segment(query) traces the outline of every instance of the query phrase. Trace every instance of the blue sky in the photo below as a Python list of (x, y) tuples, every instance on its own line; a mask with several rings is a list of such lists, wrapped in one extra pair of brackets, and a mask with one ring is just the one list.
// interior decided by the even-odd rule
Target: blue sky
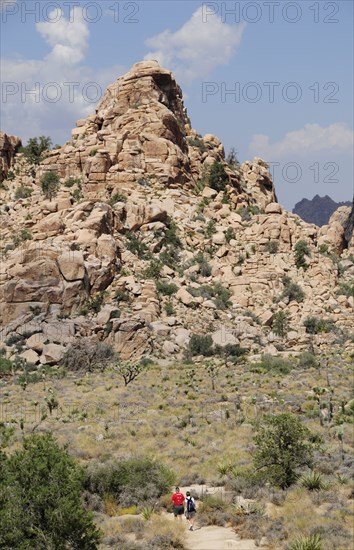
[(63, 1), (1, 0), (1, 129), (25, 140), (34, 135), (50, 135), (56, 144), (70, 140), (70, 132), (76, 120), (93, 112), (101, 91), (136, 62), (146, 58), (158, 59), (163, 66), (173, 70), (184, 92), (185, 102), (194, 128), (202, 134), (213, 133), (221, 139), (227, 152), (233, 145), (237, 150), (240, 162), (259, 156), (270, 162), (279, 200), (289, 210), (301, 198), (327, 194), (337, 200), (351, 200), (353, 192), (353, 1), (287, 1), (283, 0), (206, 2), (184, 1)]

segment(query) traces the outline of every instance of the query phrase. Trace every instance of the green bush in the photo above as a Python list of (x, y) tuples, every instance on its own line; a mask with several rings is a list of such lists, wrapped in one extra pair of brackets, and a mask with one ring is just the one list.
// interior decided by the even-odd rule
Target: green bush
[(161, 261), (154, 258), (155, 259), (152, 259), (148, 267), (142, 271), (142, 276), (147, 279), (158, 279), (160, 275), (162, 267), (162, 263)]
[(213, 342), (212, 338), (210, 334), (204, 335), (192, 334), (189, 341), (189, 350), (192, 355), (193, 356), (197, 355), (210, 356), (213, 354)]
[(203, 285), (197, 288), (190, 287), (188, 290), (190, 294), (195, 297), (202, 297), (205, 299), (213, 299), (215, 306), (216, 304), (217, 309), (224, 310), (231, 306), (230, 298), (232, 294), (232, 292), (224, 287), (219, 281), (213, 285)]
[(253, 363), (251, 366), (251, 370), (256, 371), (272, 372), (280, 374), (285, 375), (290, 373), (293, 367), (292, 363), (287, 359), (266, 354), (262, 356), (261, 361), (257, 363)]
[(302, 267), (305, 271), (306, 269), (307, 271), (308, 265), (305, 259), (305, 255), (309, 256), (310, 254), (310, 249), (307, 243), (303, 240), (299, 240), (295, 245), (294, 249), (295, 255), (295, 264), (298, 269)]
[(0, 377), (6, 375), (11, 374), (14, 368), (14, 364), (12, 361), (1, 356), (0, 357)]
[(291, 280), (288, 276), (284, 276), (282, 281), (284, 288), (282, 293), (280, 297), (282, 299), (287, 298), (291, 301), (301, 302), (305, 299), (305, 294), (302, 288), (297, 284), (291, 281)]
[(15, 248), (21, 244), (21, 243), (32, 239), (32, 235), (30, 231), (26, 228), (22, 228), (18, 233), (19, 234), (14, 235), (13, 240), (13, 244), (14, 248)]
[(205, 238), (209, 238), (208, 239), (212, 237), (212, 235), (216, 233), (216, 221), (214, 220), (209, 220), (204, 230), (204, 234)]
[(59, 188), (60, 181), (59, 176), (55, 171), (49, 171), (44, 173), (41, 179), (41, 185), (42, 191), (46, 198), (50, 200), (55, 196)]
[(112, 195), (108, 202), (111, 206), (113, 206), (118, 202), (126, 202), (127, 200), (127, 196), (121, 193), (114, 193), (116, 194)]
[(287, 311), (283, 311), (281, 310), (276, 313), (273, 318), (272, 325), (272, 329), (275, 334), (283, 338), (287, 333), (289, 329), (289, 314)]
[(224, 191), (229, 181), (229, 178), (222, 163), (215, 161), (213, 165), (211, 165), (207, 178), (208, 184), (209, 186), (217, 191)]
[(26, 146), (21, 148), (20, 153), (21, 151), (30, 163), (38, 164), (42, 161), (44, 157), (44, 153), (50, 149), (52, 145), (52, 141), (50, 137), (46, 136), (42, 136), (38, 137), (34, 137), (29, 139)]
[(301, 368), (307, 369), (308, 368), (318, 368), (318, 363), (315, 356), (312, 353), (308, 352), (302, 352), (298, 357), (298, 367)]
[(46, 434), (42, 436), (34, 435), (24, 440), (23, 447), (8, 456), (0, 452), (0, 507), (1, 511), (0, 534), (0, 547), (6, 549), (34, 549), (43, 550), (48, 549), (81, 548), (87, 550), (97, 550), (101, 534), (95, 527), (91, 513), (85, 510), (82, 503), (84, 472), (65, 451), (60, 448), (51, 434)]
[(320, 318), (314, 316), (310, 316), (305, 319), (303, 323), (305, 327), (308, 334), (312, 334), (327, 333), (332, 331), (334, 327), (334, 323), (332, 320)]
[(33, 191), (31, 188), (22, 185), (18, 187), (15, 192), (15, 199), (21, 199), (28, 198), (32, 195)]
[(270, 253), (271, 254), (275, 254), (278, 252), (279, 248), (279, 242), (277, 241), (270, 241), (266, 243), (265, 242), (264, 249), (265, 251)]
[(230, 241), (235, 239), (236, 237), (235, 231), (233, 227), (228, 227), (225, 233), (225, 236), (227, 243), (230, 243)]
[(136, 255), (141, 259), (147, 259), (150, 257), (150, 253), (147, 245), (138, 238), (137, 238), (135, 234), (131, 232), (130, 232), (126, 234), (127, 241), (126, 246), (129, 251)]
[(100, 462), (89, 465), (86, 472), (86, 479), (85, 486), (88, 491), (98, 494), (102, 497), (107, 495), (111, 495), (123, 506), (129, 506), (141, 504), (155, 500), (164, 494), (169, 492), (175, 480), (175, 475), (169, 468), (153, 459), (146, 457), (135, 457), (124, 460), (113, 460), (104, 464)]
[(158, 280), (156, 284), (156, 288), (161, 294), (165, 295), (170, 296), (176, 293), (178, 289), (178, 287), (176, 284), (159, 281)]
[(348, 297), (354, 297), (354, 281), (350, 282), (341, 283), (337, 291), (337, 295), (344, 295)]
[(165, 303), (164, 307), (165, 311), (168, 316), (171, 316), (175, 314), (175, 310), (173, 306), (172, 302), (168, 301), (170, 302)]
[(64, 182), (64, 186), (67, 188), (70, 188), (76, 185), (81, 187), (81, 179), (79, 178), (70, 177)]
[(247, 350), (246, 349), (241, 347), (237, 344), (226, 344), (225, 346), (215, 345), (214, 350), (214, 354), (219, 356), (224, 357), (227, 359), (240, 357), (246, 354)]
[(207, 148), (203, 140), (199, 137), (193, 138), (188, 136), (187, 141), (190, 147), (196, 147), (201, 151), (199, 152), (203, 153), (207, 151)]
[(306, 466), (311, 467), (312, 465), (314, 443), (312, 434), (301, 422), (297, 417), (289, 413), (283, 413), (276, 415), (265, 415), (262, 419), (261, 423), (257, 426), (254, 441), (257, 447), (254, 457), (254, 465), (257, 471), (261, 471), (266, 479), (276, 485), (284, 489), (293, 484), (297, 478), (297, 470), (301, 467)]

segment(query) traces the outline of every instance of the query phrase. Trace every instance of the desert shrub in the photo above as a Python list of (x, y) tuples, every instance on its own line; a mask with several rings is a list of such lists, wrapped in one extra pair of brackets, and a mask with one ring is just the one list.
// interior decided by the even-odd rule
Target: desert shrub
[(165, 311), (168, 316), (171, 316), (175, 314), (175, 310), (173, 306), (172, 302), (169, 301), (165, 303), (164, 306)]
[(26, 198), (30, 197), (32, 195), (33, 191), (30, 187), (28, 187), (21, 185), (15, 190), (15, 199), (19, 199)]
[(287, 333), (289, 329), (289, 312), (280, 310), (274, 315), (272, 323), (272, 329), (275, 334), (283, 338)]
[(14, 363), (12, 361), (1, 356), (0, 359), (0, 377), (4, 375), (8, 375), (9, 374), (13, 371), (14, 367)]
[(278, 252), (279, 248), (279, 242), (277, 241), (267, 241), (269, 242), (265, 243), (264, 248), (265, 251), (270, 253), (271, 254), (275, 254)]
[(229, 299), (233, 293), (226, 288), (219, 282), (212, 285), (203, 285), (197, 288), (190, 287), (188, 290), (192, 296), (197, 297), (202, 297), (205, 299), (213, 299), (214, 303), (218, 309), (224, 310), (230, 307), (231, 303)]
[(312, 334), (327, 333), (333, 330), (334, 326), (334, 322), (332, 320), (326, 319), (321, 318), (313, 316), (309, 316), (304, 320), (303, 325), (305, 326), (307, 334)]
[(208, 334), (204, 335), (192, 334), (189, 341), (189, 350), (192, 355), (193, 356), (197, 355), (210, 356), (213, 354), (213, 348), (212, 350), (213, 342), (212, 337)]
[(149, 279), (157, 279), (159, 278), (162, 267), (162, 263), (161, 261), (154, 258), (153, 258), (150, 263), (148, 267), (144, 269), (141, 273), (144, 278)]
[(201, 151), (199, 152), (203, 153), (207, 151), (207, 148), (203, 140), (199, 137), (194, 138), (190, 137), (187, 138), (188, 144), (192, 147), (196, 147)]
[(199, 263), (199, 267), (201, 276), (204, 277), (210, 277), (212, 273), (212, 269), (209, 263), (204, 259), (203, 261)]
[(169, 468), (153, 459), (146, 457), (136, 457), (123, 460), (115, 460), (105, 463), (92, 463), (87, 466), (85, 486), (91, 493), (96, 493), (102, 497), (106, 495), (110, 495), (114, 497), (121, 506), (129, 506), (149, 503), (153, 503), (161, 496), (169, 491), (175, 480), (175, 474)]
[(316, 358), (312, 353), (308, 352), (302, 352), (298, 357), (298, 367), (301, 368), (307, 369), (308, 368), (318, 368), (318, 363)]
[(101, 342), (98, 343), (84, 338), (71, 345), (67, 350), (59, 364), (69, 371), (86, 371), (90, 372), (96, 370), (102, 370), (115, 360), (115, 353), (111, 346), (105, 343)]
[(226, 186), (229, 181), (229, 176), (228, 176), (222, 163), (215, 161), (213, 165), (212, 164), (210, 168), (207, 177), (208, 185), (217, 191), (224, 191)]
[(7, 457), (4, 453), (0, 453), (0, 505), (1, 511), (0, 548), (34, 548), (38, 549), (51, 548), (75, 548), (96, 549), (101, 535), (94, 525), (91, 513), (85, 510), (82, 505), (83, 483), (83, 471), (65, 451), (60, 448), (51, 434), (46, 434), (42, 436), (34, 435), (24, 440), (22, 448)]
[(176, 293), (178, 289), (177, 285), (173, 283), (169, 283), (160, 281), (157, 281), (156, 285), (157, 291), (164, 295), (170, 296)]
[(285, 550), (322, 550), (321, 538), (319, 534), (315, 534), (310, 536), (301, 536), (296, 539), (287, 546)]
[(230, 243), (230, 241), (236, 238), (236, 236), (235, 231), (233, 227), (228, 227), (225, 233), (225, 237), (227, 242)]
[(300, 484), (304, 487), (311, 491), (317, 491), (324, 490), (328, 489), (329, 485), (327, 481), (325, 480), (324, 475), (320, 472), (312, 471), (302, 476), (300, 480)]
[(111, 206), (114, 206), (116, 203), (121, 202), (126, 202), (127, 200), (127, 196), (121, 193), (115, 193), (115, 194), (111, 196), (108, 202)]
[(348, 297), (354, 297), (354, 281), (350, 282), (348, 282), (342, 283), (340, 284), (338, 289), (337, 292), (338, 295), (344, 295)]
[(299, 240), (295, 245), (294, 249), (295, 255), (295, 264), (298, 269), (302, 267), (305, 271), (306, 269), (307, 271), (308, 265), (305, 259), (305, 255), (309, 256), (310, 254), (310, 250), (308, 244), (303, 240)]
[(138, 238), (137, 238), (135, 234), (131, 232), (130, 232), (126, 234), (126, 240), (127, 238), (126, 246), (129, 251), (136, 255), (141, 259), (147, 259), (150, 257), (150, 253), (147, 245)]
[(128, 302), (129, 300), (129, 292), (124, 290), (120, 290), (120, 289), (116, 291), (115, 296), (115, 300), (118, 302)]
[(214, 350), (214, 354), (223, 357), (227, 358), (225, 359), (236, 358), (241, 357), (247, 353), (247, 349), (241, 347), (237, 344), (226, 344), (225, 346), (215, 345)]
[(179, 271), (180, 258), (180, 254), (179, 247), (176, 247), (172, 245), (167, 245), (164, 250), (160, 253), (159, 258), (163, 265), (166, 265), (172, 269), (175, 270)]
[(21, 148), (20, 153), (21, 151), (30, 163), (38, 164), (42, 161), (44, 157), (44, 153), (50, 149), (52, 145), (52, 141), (50, 137), (46, 136), (39, 136), (41, 137), (36, 137), (28, 139), (27, 145)]
[(204, 234), (205, 238), (209, 239), (210, 238), (216, 233), (216, 221), (214, 220), (209, 220), (207, 224), (204, 229)]
[(98, 292), (97, 294), (85, 302), (85, 303), (81, 308), (79, 313), (82, 315), (87, 315), (88, 312), (91, 311), (97, 314), (100, 310), (104, 301), (105, 293), (103, 292)]
[(81, 186), (81, 180), (80, 178), (76, 178), (70, 177), (64, 182), (64, 186), (68, 188), (70, 188), (76, 185)]
[(270, 355), (266, 354), (262, 356), (261, 361), (260, 361), (251, 365), (250, 369), (257, 372), (257, 371), (272, 372), (285, 375), (290, 373), (293, 367), (292, 363), (288, 360), (284, 358)]
[(164, 237), (164, 244), (174, 247), (178, 248), (182, 247), (182, 243), (178, 235), (178, 227), (176, 223), (170, 218), (169, 218), (167, 223), (168, 223), (167, 229), (166, 229)]
[(43, 193), (47, 199), (51, 200), (56, 194), (59, 188), (60, 181), (59, 176), (55, 171), (49, 171), (44, 173), (41, 179), (41, 188)]
[(262, 423), (257, 426), (254, 441), (257, 447), (254, 457), (254, 465), (257, 471), (262, 471), (266, 479), (274, 484), (284, 488), (288, 487), (296, 481), (297, 477), (297, 470), (305, 465), (311, 467), (313, 458), (313, 450), (314, 446), (312, 434), (301, 422), (298, 418), (289, 413), (282, 413), (277, 415), (265, 415), (262, 420)]
[(294, 301), (301, 302), (305, 299), (305, 294), (302, 288), (298, 284), (293, 282), (288, 276), (284, 276), (282, 281), (284, 286), (283, 291), (281, 295), (281, 299), (287, 298), (290, 301)]
[(13, 236), (13, 244), (14, 248), (15, 248), (25, 241), (30, 240), (32, 239), (32, 235), (30, 231), (26, 228), (22, 228), (18, 233)]

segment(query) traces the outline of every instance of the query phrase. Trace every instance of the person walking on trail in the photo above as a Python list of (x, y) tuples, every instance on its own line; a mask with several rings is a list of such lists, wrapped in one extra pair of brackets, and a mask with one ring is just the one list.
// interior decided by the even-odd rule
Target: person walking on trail
[(182, 522), (182, 518), (184, 513), (185, 496), (180, 492), (178, 485), (175, 489), (175, 493), (173, 493), (171, 500), (172, 500), (173, 506), (173, 511), (175, 519), (179, 518)]
[(192, 531), (194, 530), (194, 524), (196, 512), (196, 507), (194, 499), (191, 495), (189, 491), (187, 491), (186, 494), (186, 513), (185, 511), (186, 518), (189, 522), (189, 530)]

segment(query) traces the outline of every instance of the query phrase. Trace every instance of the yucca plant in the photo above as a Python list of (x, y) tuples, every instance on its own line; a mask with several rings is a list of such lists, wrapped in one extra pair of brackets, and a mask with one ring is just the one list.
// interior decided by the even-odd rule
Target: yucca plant
[(148, 519), (149, 521), (155, 512), (155, 505), (151, 506), (152, 505), (148, 505), (140, 508), (140, 511), (143, 518), (148, 521)]
[(311, 491), (315, 491), (326, 490), (329, 488), (329, 484), (324, 478), (323, 474), (319, 472), (311, 471), (310, 473), (306, 474), (301, 478), (300, 483), (301, 485)]
[(304, 536), (299, 537), (295, 541), (291, 543), (287, 550), (321, 550), (322, 546), (321, 542), (321, 538), (319, 534), (315, 534), (308, 537)]

